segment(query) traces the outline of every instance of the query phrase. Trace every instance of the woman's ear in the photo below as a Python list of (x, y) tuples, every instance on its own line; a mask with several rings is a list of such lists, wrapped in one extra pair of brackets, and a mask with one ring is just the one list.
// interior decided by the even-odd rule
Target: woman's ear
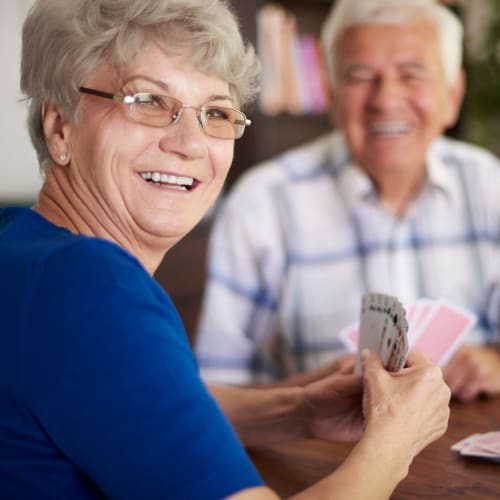
[(70, 161), (69, 140), (69, 128), (68, 124), (59, 108), (51, 104), (45, 102), (42, 106), (42, 125), (49, 152), (54, 163), (63, 166), (67, 165)]

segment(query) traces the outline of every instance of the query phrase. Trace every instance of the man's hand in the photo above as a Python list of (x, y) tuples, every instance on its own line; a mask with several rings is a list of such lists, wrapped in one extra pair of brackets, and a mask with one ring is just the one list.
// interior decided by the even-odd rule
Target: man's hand
[(468, 401), (472, 400), (480, 395), (491, 395), (500, 394), (500, 352), (496, 349), (492, 347), (483, 347), (463, 345), (456, 352), (444, 368), (443, 372), (445, 380), (451, 389), (453, 397), (463, 401)]

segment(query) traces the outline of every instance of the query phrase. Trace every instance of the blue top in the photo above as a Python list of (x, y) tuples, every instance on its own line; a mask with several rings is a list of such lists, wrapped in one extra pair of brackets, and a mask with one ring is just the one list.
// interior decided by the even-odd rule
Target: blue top
[(170, 299), (132, 256), (108, 241), (76, 235), (53, 225), (28, 208), (0, 208), (0, 314), (2, 321), (0, 332), (0, 489), (2, 498), (142, 498), (219, 498), (262, 483), (228, 423), (202, 383), (181, 322)]

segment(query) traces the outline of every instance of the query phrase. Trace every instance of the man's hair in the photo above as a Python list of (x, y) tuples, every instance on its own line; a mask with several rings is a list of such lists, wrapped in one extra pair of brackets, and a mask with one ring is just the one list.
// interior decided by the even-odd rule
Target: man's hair
[(349, 28), (361, 25), (372, 25), (389, 24), (398, 25), (422, 22), (430, 22), (435, 26), (438, 36), (441, 58), (447, 83), (451, 85), (455, 81), (462, 64), (463, 27), (461, 22), (452, 11), (435, 0), (337, 0), (334, 4), (322, 27), (321, 36), (321, 42), (330, 84), (333, 89), (337, 77), (336, 70), (337, 45), (343, 33)]
[(23, 26), (21, 73), (21, 89), (29, 102), (28, 125), (31, 139), (38, 155), (41, 171), (45, 171), (49, 156), (42, 127), (41, 109), (44, 101), (58, 106), (68, 120), (78, 120), (79, 88), (86, 79), (103, 64), (109, 64), (118, 71), (128, 65), (151, 43), (157, 44), (168, 54), (188, 49), (193, 65), (198, 71), (220, 78), (229, 84), (231, 95), (238, 105), (243, 106), (254, 98), (257, 91), (259, 64), (252, 47), (244, 43), (237, 20), (227, 0), (37, 0), (30, 10)]

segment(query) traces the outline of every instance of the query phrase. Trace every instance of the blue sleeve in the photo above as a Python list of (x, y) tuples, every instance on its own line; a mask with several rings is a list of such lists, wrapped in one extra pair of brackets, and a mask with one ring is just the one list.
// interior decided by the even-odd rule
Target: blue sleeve
[(105, 496), (116, 498), (221, 498), (248, 487), (260, 485), (261, 481), (228, 423), (201, 381), (181, 323), (170, 300), (133, 258), (103, 242), (79, 243), (44, 260), (32, 278), (31, 295), (27, 303), (28, 313), (23, 329), (24, 393), (39, 421), (56, 447), (88, 477)]

